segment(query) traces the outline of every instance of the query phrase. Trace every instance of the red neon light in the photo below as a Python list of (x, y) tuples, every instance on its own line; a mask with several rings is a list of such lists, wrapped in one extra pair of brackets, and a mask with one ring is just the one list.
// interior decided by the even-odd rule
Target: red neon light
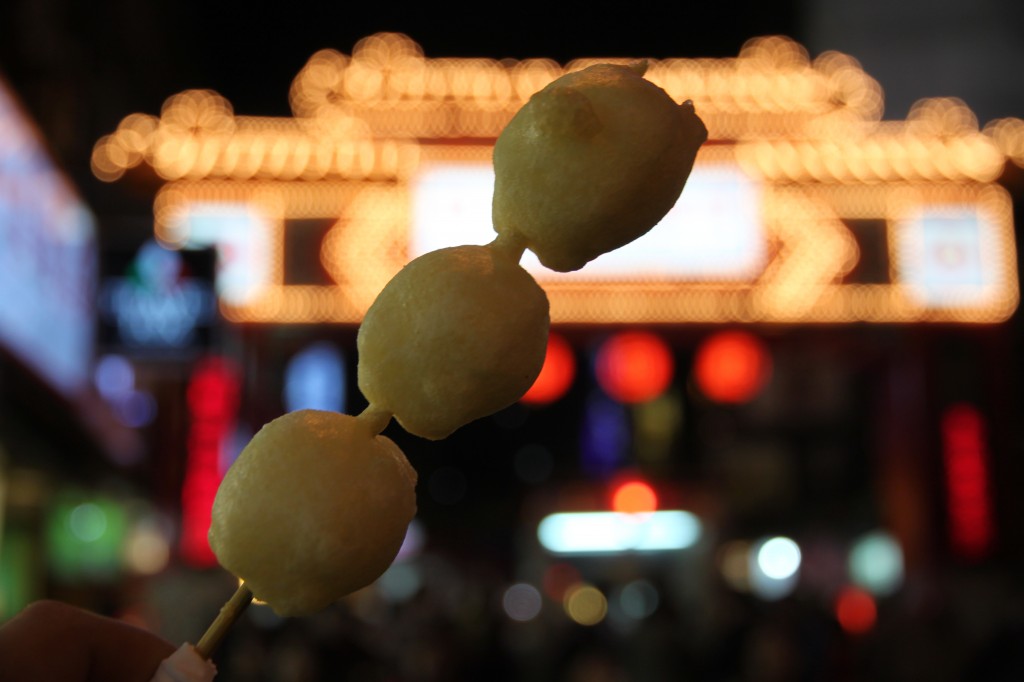
[(629, 481), (617, 487), (613, 494), (612, 501), (612, 510), (621, 513), (646, 513), (655, 511), (658, 506), (657, 495), (651, 486), (641, 481)]
[(749, 333), (738, 331), (729, 331), (714, 334), (704, 341), (697, 352), (694, 369), (697, 385), (708, 398), (717, 402), (735, 404), (748, 402), (761, 390), (771, 374), (771, 359), (763, 343)]
[(603, 344), (598, 353), (595, 370), (597, 379), (603, 390), (611, 397), (619, 402), (632, 404), (650, 401), (662, 394), (672, 381), (675, 369), (674, 359), (668, 346), (659, 336), (645, 332), (623, 332), (613, 336)]
[(995, 533), (992, 503), (988, 480), (989, 475), (984, 418), (974, 406), (964, 403), (950, 406), (942, 416), (941, 427), (947, 487), (950, 542), (955, 553), (970, 559), (980, 559), (989, 553), (994, 543)]
[(187, 461), (182, 493), (182, 521), (179, 548), (183, 560), (190, 564), (202, 567), (216, 565), (216, 558), (209, 546), (207, 537), (210, 525), (212, 505), (221, 480), (219, 464), (221, 450), (232, 429), (237, 413), (240, 388), (236, 370), (223, 358), (208, 358), (199, 362), (195, 368), (187, 390), (187, 402), (190, 418), (190, 425), (187, 441)]
[(544, 363), (540, 373), (532, 386), (521, 398), (521, 402), (529, 404), (546, 404), (556, 401), (566, 393), (574, 380), (576, 367), (573, 352), (567, 341), (559, 335), (552, 333), (549, 337)]

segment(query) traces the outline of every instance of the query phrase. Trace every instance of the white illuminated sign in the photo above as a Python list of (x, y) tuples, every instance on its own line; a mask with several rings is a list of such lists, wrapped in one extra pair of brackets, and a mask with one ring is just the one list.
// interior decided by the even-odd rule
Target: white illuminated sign
[(614, 512), (557, 513), (545, 517), (538, 526), (538, 537), (542, 545), (551, 552), (562, 554), (605, 554), (612, 553), (665, 551), (685, 549), (696, 543), (701, 536), (701, 523), (694, 514), (684, 511), (657, 511), (648, 513), (633, 514)]
[[(543, 267), (530, 251), (522, 259), (523, 266), (540, 279), (553, 281), (634, 279), (646, 276), (679, 280), (752, 280), (763, 270), (767, 256), (765, 237), (759, 216), (760, 194), (758, 185), (733, 163), (697, 163), (687, 183), (686, 190), (671, 211), (646, 235), (589, 263), (584, 270), (573, 273), (555, 273)], [(413, 212), (409, 238), (410, 256), (415, 257), (436, 249), (463, 244), (486, 244), (495, 238), (491, 220), (491, 203), (494, 181), (493, 168), (488, 164), (451, 163), (430, 165), (413, 184)]]
[(908, 285), (908, 292), (919, 303), (929, 307), (960, 306), (986, 304), (999, 294), (999, 287), (1006, 276), (1000, 245), (994, 238), (996, 228), (976, 206), (926, 207), (912, 218), (903, 222), (898, 230), (899, 278)]
[(131, 276), (110, 278), (102, 286), (99, 297), (99, 309), (102, 315), (115, 321), (122, 344), (131, 347), (154, 348), (183, 348), (194, 341), (198, 327), (211, 324), (215, 316), (216, 300), (207, 283), (184, 276), (184, 264), (180, 253), (165, 249), (151, 240), (141, 247), (133, 263)]
[[(749, 41), (735, 58), (650, 60), (647, 77), (676, 100), (693, 99), (710, 134), (677, 205), (649, 233), (569, 274), (548, 271), (529, 250), (521, 260), (548, 294), (552, 324), (760, 323), (997, 323), (1006, 321), (1019, 306), (1019, 290), (1012, 196), (997, 183), (1023, 127), (1006, 118), (978, 130), (968, 106), (952, 97), (921, 100), (907, 121), (880, 121), (883, 95), (876, 81), (842, 54), (811, 62), (802, 46), (774, 36)], [(223, 268), (218, 278), (224, 319), (237, 323), (359, 323), (380, 290), (409, 260), (439, 248), (494, 241), (491, 214), (493, 141), (532, 93), (564, 74), (600, 60), (583, 58), (561, 68), (548, 60), (506, 61), (425, 57), (422, 48), (404, 34), (379, 33), (358, 42), (350, 56), (328, 49), (314, 54), (292, 83), (290, 118), (235, 116), (231, 104), (216, 92), (191, 90), (170, 97), (160, 115), (132, 113), (95, 145), (90, 165), (98, 178), (111, 182), (144, 163), (166, 182), (155, 199), (155, 234), (166, 246), (219, 245)], [(290, 220), (333, 219), (315, 255), (330, 281), (294, 283), (285, 278), (285, 234)], [(182, 126), (184, 121), (215, 121), (209, 126)]]
[(246, 203), (220, 202), (194, 202), (178, 218), (176, 229), (185, 236), (184, 248), (199, 248), (216, 247), (218, 257), (216, 279), (217, 294), (227, 303), (236, 305), (245, 303), (271, 282), (271, 247), (272, 231), (268, 219), (253, 206)]

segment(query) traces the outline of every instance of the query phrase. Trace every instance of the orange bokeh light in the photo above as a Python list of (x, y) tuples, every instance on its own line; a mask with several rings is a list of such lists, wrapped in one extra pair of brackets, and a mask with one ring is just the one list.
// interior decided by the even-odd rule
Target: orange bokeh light
[(771, 359), (764, 345), (754, 335), (739, 331), (730, 331), (715, 334), (705, 340), (698, 350), (695, 361), (694, 372), (698, 388), (709, 398), (717, 402), (737, 404), (749, 401), (763, 388), (771, 373)]
[(871, 595), (865, 591), (854, 587), (847, 587), (841, 591), (836, 600), (835, 609), (837, 620), (845, 632), (852, 634), (863, 634), (869, 631), (875, 624), (877, 617), (877, 610), (875, 602)]
[(575, 377), (576, 366), (575, 359), (571, 346), (562, 336), (553, 333), (549, 335), (545, 359), (540, 373), (531, 387), (520, 399), (522, 403), (539, 405), (551, 403), (559, 399), (567, 392)]
[(607, 395), (620, 402), (633, 404), (646, 402), (658, 397), (669, 387), (674, 375), (675, 363), (668, 345), (659, 337), (651, 333), (635, 331), (616, 334), (606, 341), (598, 352), (595, 371), (598, 382)]
[(615, 490), (612, 497), (612, 508), (615, 512), (632, 514), (653, 512), (657, 510), (658, 504), (657, 495), (651, 486), (644, 482), (634, 480), (619, 485)]

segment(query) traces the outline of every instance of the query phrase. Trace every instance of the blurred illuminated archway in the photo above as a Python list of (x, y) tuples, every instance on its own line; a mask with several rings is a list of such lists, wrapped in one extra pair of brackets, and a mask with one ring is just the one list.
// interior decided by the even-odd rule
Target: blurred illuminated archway
[[(711, 132), (680, 202), (652, 232), (634, 243), (597, 260), (578, 273), (558, 274), (545, 270), (528, 254), (524, 260), (550, 295), (553, 322), (596, 323), (706, 322), (999, 322), (1015, 311), (1019, 296), (1010, 199), (996, 182), (1008, 159), (1022, 160), (1024, 121), (995, 120), (983, 132), (965, 103), (952, 99), (923, 100), (905, 121), (881, 121), (882, 93), (877, 83), (850, 56), (828, 51), (812, 60), (801, 46), (783, 37), (751, 39), (735, 59), (652, 59), (646, 75), (677, 100), (691, 99)], [(168, 99), (160, 116), (133, 113), (94, 147), (93, 172), (110, 181), (145, 163), (166, 181), (155, 199), (155, 232), (163, 244), (179, 249), (216, 245), (221, 254), (220, 303), (227, 318), (241, 322), (358, 322), (376, 294), (406, 261), (434, 247), (490, 241), (491, 147), (502, 127), (531, 94), (561, 74), (604, 60), (584, 58), (562, 66), (547, 60), (427, 59), (417, 44), (401, 34), (376, 34), (360, 41), (349, 56), (329, 49), (313, 55), (291, 85), (292, 119), (236, 116), (227, 100), (211, 91), (186, 91)], [(283, 253), (290, 224), (312, 218), (334, 222), (309, 260), (321, 263), (330, 284), (288, 284)]]

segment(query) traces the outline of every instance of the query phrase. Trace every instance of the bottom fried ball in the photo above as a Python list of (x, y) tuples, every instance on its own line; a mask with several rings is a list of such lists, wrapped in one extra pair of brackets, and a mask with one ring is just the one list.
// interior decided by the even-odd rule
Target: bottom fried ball
[(271, 421), (258, 432), (226, 474), (214, 501), (209, 539), (212, 548), (222, 566), (244, 581), (257, 599), (267, 602), (279, 615), (302, 615), (320, 610), (345, 595), (370, 584), (386, 570), (398, 552), (416, 509), (416, 473), (398, 447), (388, 438), (374, 434), (365, 422), (355, 417), (332, 412), (300, 410)]

